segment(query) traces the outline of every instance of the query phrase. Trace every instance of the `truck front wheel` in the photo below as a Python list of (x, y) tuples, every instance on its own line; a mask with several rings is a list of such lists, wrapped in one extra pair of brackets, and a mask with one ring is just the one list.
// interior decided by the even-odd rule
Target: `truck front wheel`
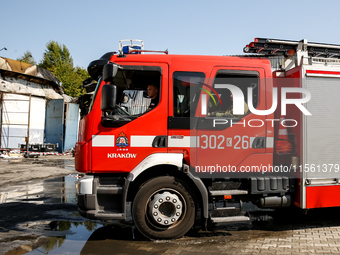
[(157, 177), (145, 183), (138, 192), (134, 200), (132, 208), (132, 213), (135, 224), (139, 231), (145, 236), (151, 239), (167, 239), (178, 238), (182, 236), (190, 230), (194, 223), (195, 217), (195, 203), (192, 196), (188, 191), (189, 189), (184, 182), (173, 177), (167, 176), (162, 177)]

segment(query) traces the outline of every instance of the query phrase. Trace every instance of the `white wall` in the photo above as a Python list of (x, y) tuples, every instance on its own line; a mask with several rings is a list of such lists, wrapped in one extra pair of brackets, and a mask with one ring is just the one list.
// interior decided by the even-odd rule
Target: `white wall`
[[(31, 98), (27, 95), (22, 95), (6, 93), (3, 93), (3, 106), (2, 117), (1, 148), (19, 148), (18, 144), (24, 144), (27, 133), (28, 123), (29, 125), (29, 144), (38, 143), (44, 143), (45, 112), (46, 108), (46, 99), (32, 96)], [(29, 103), (31, 99), (30, 114), (29, 113)], [(27, 121), (29, 117), (31, 121)]]

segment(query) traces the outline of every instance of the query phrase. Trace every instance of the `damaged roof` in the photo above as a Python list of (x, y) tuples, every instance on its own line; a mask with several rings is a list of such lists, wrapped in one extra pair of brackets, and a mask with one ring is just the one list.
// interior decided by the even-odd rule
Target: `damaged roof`
[(51, 85), (58, 93), (62, 93), (61, 83), (59, 79), (52, 73), (48, 70), (37, 66), (11, 59), (0, 57), (0, 72), (1, 76), (10, 77), (14, 77), (29, 81), (35, 82), (41, 84), (47, 85)]

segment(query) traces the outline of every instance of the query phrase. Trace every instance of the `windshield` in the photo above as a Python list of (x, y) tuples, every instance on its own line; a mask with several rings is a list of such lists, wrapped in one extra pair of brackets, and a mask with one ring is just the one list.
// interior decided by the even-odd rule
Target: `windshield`
[(102, 77), (99, 78), (101, 79), (99, 79), (97, 84), (93, 95), (92, 98), (89, 108), (89, 109), (88, 113), (89, 112), (92, 110), (93, 104), (95, 100), (98, 90), (102, 81)]

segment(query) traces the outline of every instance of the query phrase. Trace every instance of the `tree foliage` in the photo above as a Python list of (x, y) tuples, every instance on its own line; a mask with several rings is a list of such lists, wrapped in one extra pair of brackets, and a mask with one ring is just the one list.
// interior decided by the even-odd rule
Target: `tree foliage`
[(21, 57), (17, 58), (17, 62), (18, 61), (26, 63), (33, 65), (36, 65), (36, 63), (30, 51), (28, 49)]
[(58, 42), (54, 41), (49, 41), (46, 46), (46, 49), (42, 60), (40, 64), (43, 68), (50, 69), (59, 68), (62, 66), (69, 66), (73, 67), (73, 60), (71, 56), (69, 51), (65, 45), (60, 45)]
[(86, 70), (79, 67), (74, 67), (72, 58), (69, 51), (65, 45), (62, 45), (55, 41), (51, 41), (47, 43), (45, 52), (39, 66), (43, 68), (47, 69), (53, 73), (62, 83), (64, 93), (70, 96), (75, 97), (85, 93), (85, 89), (82, 87), (82, 82), (89, 77), (89, 76)]

